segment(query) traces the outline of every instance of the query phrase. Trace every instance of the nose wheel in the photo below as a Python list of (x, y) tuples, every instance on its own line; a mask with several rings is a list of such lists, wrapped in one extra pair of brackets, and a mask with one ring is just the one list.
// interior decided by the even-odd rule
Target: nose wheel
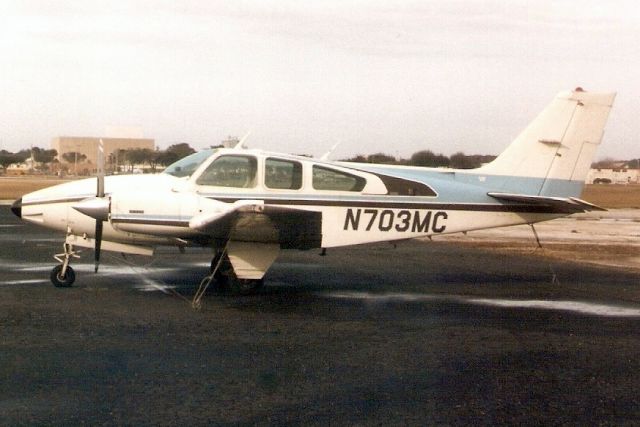
[(67, 265), (65, 273), (62, 271), (64, 266), (62, 264), (54, 267), (50, 275), (50, 279), (55, 287), (71, 287), (71, 286), (75, 280), (75, 273), (72, 267)]
[(75, 280), (75, 273), (73, 269), (69, 264), (72, 258), (81, 258), (74, 249), (72, 244), (64, 243), (64, 253), (54, 255), (54, 258), (61, 263), (53, 268), (50, 275), (50, 279), (54, 286), (59, 287), (71, 287)]

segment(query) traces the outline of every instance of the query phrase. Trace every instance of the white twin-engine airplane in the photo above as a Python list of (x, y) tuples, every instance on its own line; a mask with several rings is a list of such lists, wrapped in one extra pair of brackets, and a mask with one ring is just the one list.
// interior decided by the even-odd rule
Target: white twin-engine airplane
[(159, 175), (106, 176), (99, 171), (97, 181), (93, 178), (66, 183), (24, 195), (12, 204), (12, 211), (22, 219), (66, 233), (63, 253), (55, 257), (60, 262), (51, 273), (52, 284), (61, 287), (71, 286), (76, 276), (69, 262), (78, 255), (74, 247), (95, 248), (96, 272), (101, 249), (125, 253), (152, 255), (156, 245), (213, 247), (211, 274), (203, 279), (203, 283), (224, 283), (238, 292), (250, 292), (261, 285), (263, 277), (282, 249), (326, 248), (385, 241), (390, 241), (496, 227), (535, 223), (599, 208), (579, 199), (590, 165), (598, 145), (616, 93), (588, 93), (579, 88), (571, 92), (560, 93), (499, 157), (478, 169), (461, 170), (335, 162), (241, 148), (204, 150), (179, 160)]

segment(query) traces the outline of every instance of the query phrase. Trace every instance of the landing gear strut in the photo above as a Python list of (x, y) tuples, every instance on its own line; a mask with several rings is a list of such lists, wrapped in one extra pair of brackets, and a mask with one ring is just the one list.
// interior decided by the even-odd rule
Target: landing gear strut
[(64, 243), (64, 253), (54, 255), (54, 258), (61, 263), (61, 264), (54, 267), (50, 275), (50, 279), (54, 286), (59, 287), (70, 287), (75, 280), (75, 273), (71, 266), (69, 265), (71, 258), (80, 258), (77, 254), (72, 245), (68, 243)]
[(203, 278), (196, 292), (192, 301), (192, 307), (196, 309), (201, 308), (201, 301), (207, 289), (212, 285), (219, 291), (228, 291), (234, 294), (245, 295), (249, 295), (255, 292), (264, 285), (263, 279), (244, 279), (238, 278), (229, 259), (225, 249), (216, 253), (211, 261), (210, 274)]

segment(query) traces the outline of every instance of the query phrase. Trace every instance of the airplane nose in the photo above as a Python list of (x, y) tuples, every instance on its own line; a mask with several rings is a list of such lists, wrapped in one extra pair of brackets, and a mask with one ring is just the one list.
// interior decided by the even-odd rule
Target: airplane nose
[(12, 205), (11, 207), (11, 211), (17, 216), (21, 218), (22, 202), (22, 198), (18, 198), (20, 199), (15, 200)]

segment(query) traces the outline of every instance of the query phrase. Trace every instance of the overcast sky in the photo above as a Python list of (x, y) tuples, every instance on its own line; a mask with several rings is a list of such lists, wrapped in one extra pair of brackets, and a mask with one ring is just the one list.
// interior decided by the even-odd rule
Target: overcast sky
[(248, 146), (270, 150), (320, 155), (338, 141), (335, 158), (380, 151), (403, 157), (424, 148), (449, 155), (455, 152), (498, 154), (559, 91), (581, 86), (590, 91), (618, 91), (618, 95), (598, 157), (640, 158), (640, 10), (633, 1), (369, 1), (48, 1), (0, 0), (0, 148), (13, 151), (32, 145), (48, 147), (53, 136), (111, 136), (128, 132), (155, 139), (160, 148), (178, 142), (187, 142), (197, 149), (218, 143), (228, 135), (241, 136), (251, 129)]

